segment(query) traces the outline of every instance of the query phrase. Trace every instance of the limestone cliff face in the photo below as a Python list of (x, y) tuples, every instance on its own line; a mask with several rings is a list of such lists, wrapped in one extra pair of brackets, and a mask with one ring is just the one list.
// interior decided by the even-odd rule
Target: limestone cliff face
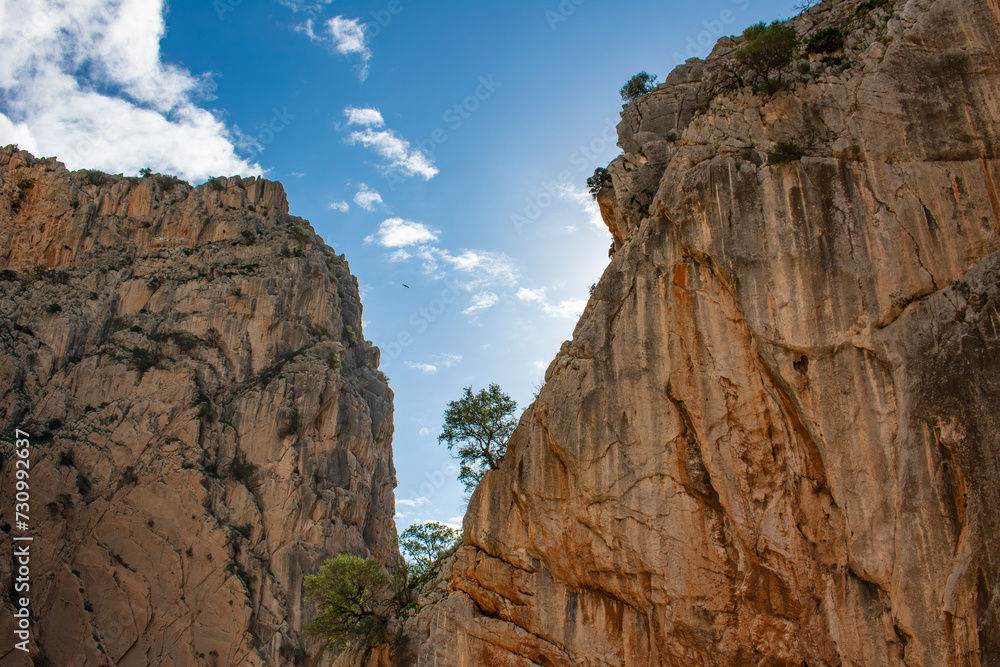
[[(41, 160), (7, 146), (0, 153), (0, 420), (6, 438), (16, 426), (32, 434), (31, 521), (35, 538), (32, 564), (35, 664), (220, 665), (304, 664), (317, 650), (300, 632), (313, 611), (302, 600), (302, 579), (334, 552), (369, 553), (390, 566), (400, 558), (393, 545), (392, 393), (377, 370), (379, 351), (363, 340), (357, 283), (343, 259), (322, 243), (305, 221), (291, 216), (279, 183), (251, 178), (218, 179), (196, 188), (162, 178), (127, 179), (67, 171), (55, 159)], [(12, 508), (11, 445), (4, 441), (0, 505)], [(11, 541), (0, 540), (0, 575), (9, 583)], [(5, 666), (26, 664), (5, 639), (0, 660)], [(0, 611), (0, 636), (12, 637), (11, 608)]]
[[(884, 4), (826, 3), (792, 22), (802, 36), (850, 18), (843, 60), (812, 58), (811, 69), (790, 89), (765, 100), (747, 90), (710, 95), (732, 42), (723, 40), (707, 62), (688, 62), (653, 93), (624, 109), (619, 135), (624, 154), (610, 165), (615, 190), (599, 202), (619, 247), (573, 334), (546, 372), (546, 384), (519, 424), (501, 468), (488, 474), (473, 496), (465, 520), (465, 541), (429, 603), (410, 625), (412, 662), (422, 665), (801, 665), (1000, 665), (1000, 196), (1000, 8), (994, 0), (901, 0)], [(768, 165), (778, 142), (796, 142), (806, 157)]]

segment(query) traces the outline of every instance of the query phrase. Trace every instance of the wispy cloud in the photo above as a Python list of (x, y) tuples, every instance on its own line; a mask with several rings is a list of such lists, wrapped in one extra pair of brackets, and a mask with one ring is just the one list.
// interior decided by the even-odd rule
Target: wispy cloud
[(398, 506), (413, 508), (429, 504), (430, 502), (427, 497), (419, 497), (411, 499), (396, 499), (395, 504)]
[(423, 373), (429, 374), (434, 373), (438, 370), (437, 366), (430, 364), (407, 361), (403, 363), (408, 367), (412, 369), (417, 370)]
[(453, 366), (461, 362), (464, 356), (447, 353), (442, 353), (440, 354), (432, 355), (432, 361), (433, 361), (440, 366), (449, 367)]
[(566, 299), (555, 304), (548, 302), (545, 288), (532, 289), (521, 287), (515, 295), (519, 301), (538, 304), (546, 314), (554, 317), (577, 318), (581, 315), (586, 305), (586, 300), (577, 298)]
[(279, 0), (279, 4), (289, 8), (294, 12), (307, 11), (317, 11), (332, 2), (332, 0)]
[(438, 239), (438, 234), (423, 224), (395, 217), (387, 219), (380, 224), (379, 229), (376, 233), (365, 238), (366, 243), (374, 242), (381, 246), (389, 248), (397, 248), (433, 242)]
[(494, 292), (482, 292), (473, 296), (472, 305), (463, 310), (463, 313), (467, 315), (474, 315), (489, 309), (499, 301), (499, 297)]
[(360, 144), (374, 151), (388, 162), (384, 168), (388, 170), (397, 170), (408, 176), (419, 175), (428, 180), (436, 175), (439, 171), (428, 157), (421, 151), (412, 147), (408, 141), (399, 137), (391, 130), (375, 130), (368, 127), (362, 130), (352, 132), (346, 140), (352, 144)]
[(377, 206), (383, 202), (381, 195), (376, 191), (372, 189), (365, 183), (361, 183), (357, 192), (354, 197), (354, 202), (366, 211), (374, 211)]
[[(310, 40), (326, 44), (334, 51), (345, 56), (357, 56), (362, 61), (358, 68), (358, 76), (361, 81), (365, 81), (369, 73), (369, 62), (372, 56), (365, 31), (365, 24), (359, 19), (349, 19), (339, 15), (317, 27), (313, 19), (309, 19), (296, 29), (307, 35)], [(299, 3), (305, 5), (314, 3)]]
[(338, 202), (331, 202), (328, 204), (329, 208), (341, 212), (347, 212), (350, 208), (348, 203), (345, 201), (340, 201)]
[[(602, 230), (608, 230), (601, 216), (599, 207), (590, 193), (581, 187), (570, 183), (561, 183), (555, 189), (557, 196), (565, 200), (575, 202), (583, 209), (587, 216), (587, 221), (592, 225)], [(573, 231), (576, 227), (570, 226), (568, 231)]]
[(430, 436), (431, 434), (431, 430), (427, 427), (423, 427), (417, 432), (421, 436)]
[(260, 175), (261, 168), (237, 155), (235, 132), (209, 111), (197, 105), (211, 85), (209, 80), (162, 61), (159, 44), (165, 33), (164, 0), (128, 0), (110, 4), (104, 0), (78, 0), (68, 3), (52, 0), (0, 3), (0, 21), (5, 27), (0, 43), (0, 135), (5, 143), (16, 143), (38, 155), (56, 155), (72, 169), (87, 167), (113, 172), (136, 173), (145, 166), (197, 182), (212, 174)]
[(372, 108), (359, 108), (350, 106), (345, 108), (344, 112), (347, 117), (347, 125), (357, 125), (379, 127), (384, 126), (384, 120), (379, 110)]

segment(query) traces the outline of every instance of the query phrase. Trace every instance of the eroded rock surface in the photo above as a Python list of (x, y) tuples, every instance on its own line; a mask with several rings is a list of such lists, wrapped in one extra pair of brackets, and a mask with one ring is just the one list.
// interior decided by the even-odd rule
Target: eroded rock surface
[[(901, 0), (885, 3), (826, 2), (793, 22), (802, 36), (849, 19), (847, 48), (824, 62), (817, 54), (792, 88), (766, 99), (746, 89), (711, 95), (732, 43), (724, 39), (706, 63), (690, 61), (651, 94), (624, 110), (619, 135), (624, 154), (610, 165), (615, 189), (598, 200), (618, 249), (573, 334), (547, 370), (545, 387), (523, 416), (500, 469), (488, 474), (473, 496), (465, 520), (465, 545), (447, 565), (448, 575), (409, 627), (412, 663), (423, 665), (631, 665), (911, 665), (1000, 665), (1000, 217), (996, 178), (1000, 168), (1000, 9), (995, 1)], [(780, 141), (802, 147), (803, 158), (768, 165)]]
[[(357, 282), (346, 266), (288, 206), (281, 184), (253, 178), (217, 179), (196, 188), (154, 176), (136, 180), (66, 171), (55, 159), (40, 160), (8, 146), (0, 152), (0, 422), (5, 438), (18, 426), (32, 437), (31, 518), (34, 535), (32, 566), (35, 664), (218, 665), (304, 664), (319, 648), (300, 634), (312, 611), (302, 600), (302, 579), (336, 551), (370, 554), (389, 566), (400, 558), (393, 544), (392, 394), (378, 370), (378, 351), (363, 339)], [(12, 508), (11, 445), (4, 441), (0, 504)], [(9, 583), (11, 540), (0, 540), (0, 575)], [(0, 665), (26, 664), (5, 638)], [(0, 612), (0, 636), (13, 637), (11, 608)]]

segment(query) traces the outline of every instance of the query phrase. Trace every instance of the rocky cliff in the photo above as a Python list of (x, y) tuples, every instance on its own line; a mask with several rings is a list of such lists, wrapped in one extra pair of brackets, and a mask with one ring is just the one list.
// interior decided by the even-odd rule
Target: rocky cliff
[(489, 472), (474, 494), (464, 521), (465, 543), (410, 628), (409, 661), (426, 666), (1000, 665), (1000, 225), (1000, 7), (995, 0), (828, 1), (790, 22), (804, 39), (825, 27), (844, 26), (844, 49), (812, 56), (792, 74), (793, 86), (768, 97), (722, 85), (735, 43), (724, 38), (707, 61), (687, 61), (653, 92), (624, 109), (618, 135), (624, 154), (609, 166), (615, 188), (598, 199), (618, 249), (573, 333), (546, 372), (546, 384), (520, 421), (500, 470)]
[[(300, 634), (312, 608), (302, 603), (302, 579), (335, 551), (370, 554), (390, 566), (400, 558), (393, 544), (392, 394), (378, 369), (379, 351), (363, 339), (358, 285), (345, 262), (319, 239), (304, 220), (290, 216), (281, 184), (253, 178), (218, 178), (196, 188), (159, 175), (130, 179), (93, 172), (69, 172), (59, 163), (7, 147), (0, 152), (0, 429), (8, 440), (16, 427), (31, 433), (31, 481), (33, 656), (35, 665), (219, 665), (305, 664), (318, 650)], [(3, 665), (32, 664), (11, 647), (13, 618), (10, 605), (11, 539), (0, 540), (0, 570), (7, 595), (0, 619)], [(0, 506), (13, 508), (12, 443), (0, 444), (6, 462), (0, 474)], [(3, 516), (3, 531), (11, 535), (10, 516)]]

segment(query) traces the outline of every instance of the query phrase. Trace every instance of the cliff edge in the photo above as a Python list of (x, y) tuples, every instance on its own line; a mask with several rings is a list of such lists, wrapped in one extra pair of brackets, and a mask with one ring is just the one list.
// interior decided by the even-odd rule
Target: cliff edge
[(409, 627), (412, 664), (443, 666), (1000, 665), (1000, 516), (1000, 205), (995, 174), (1000, 168), (1000, 8), (995, 0), (892, 0), (877, 2), (827, 2), (790, 21), (802, 38), (837, 25), (847, 34), (843, 50), (808, 57), (788, 89), (767, 96), (719, 85), (736, 42), (724, 38), (707, 60), (685, 62), (661, 86), (624, 109), (618, 131), (623, 154), (608, 167), (615, 187), (598, 198), (618, 248), (573, 334), (546, 371), (546, 384), (521, 419), (500, 469), (487, 474), (473, 496), (464, 522), (465, 542)]
[[(12, 440), (15, 427), (31, 434), (31, 491), (33, 664), (212, 665), (306, 664), (319, 647), (301, 635), (313, 609), (302, 601), (302, 580), (330, 555), (343, 551), (373, 556), (386, 565), (398, 564), (393, 517), (392, 394), (378, 368), (379, 352), (362, 338), (359, 290), (343, 256), (333, 253), (302, 219), (291, 216), (281, 184), (254, 178), (218, 178), (196, 188), (167, 176), (128, 178), (89, 171), (69, 172), (54, 159), (38, 159), (9, 145), (0, 152), (0, 431)], [(1, 442), (0, 505), (13, 508), (13, 442)], [(0, 636), (12, 638), (15, 621), (9, 595), (0, 614)], [(0, 576), (10, 581), (12, 541), (0, 540)], [(5, 640), (0, 665), (32, 664)]]

